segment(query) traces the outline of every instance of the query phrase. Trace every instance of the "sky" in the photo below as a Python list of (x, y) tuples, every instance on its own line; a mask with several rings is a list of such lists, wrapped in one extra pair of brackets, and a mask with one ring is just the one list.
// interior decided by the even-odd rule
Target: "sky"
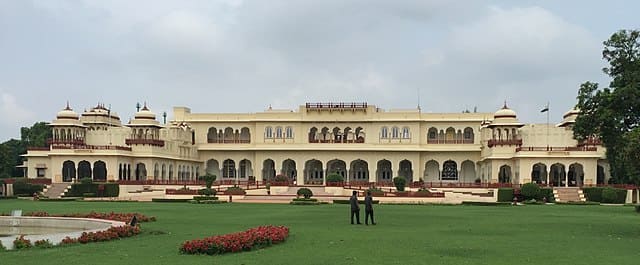
[(494, 112), (506, 102), (524, 123), (545, 123), (547, 117), (539, 111), (549, 102), (551, 122), (560, 122), (563, 114), (575, 105), (579, 84), (589, 80), (608, 86), (609, 78), (600, 71), (607, 64), (601, 59), (602, 42), (619, 29), (640, 29), (637, 17), (640, 1), (531, 1), (327, 0), (230, 0), (210, 1), (112, 0), (106, 1), (0, 0), (0, 141), (19, 137), (20, 128), (38, 121), (52, 121), (68, 100), (74, 111), (81, 112), (100, 103), (111, 107), (125, 123), (136, 113), (136, 103), (146, 102), (151, 110), (159, 114), (166, 111), (171, 119), (173, 106), (185, 106), (198, 113), (240, 113), (261, 112), (268, 108), (297, 110), (304, 102), (366, 102), (385, 109), (415, 109), (419, 105), (423, 112), (459, 112), (476, 108), (478, 112)]

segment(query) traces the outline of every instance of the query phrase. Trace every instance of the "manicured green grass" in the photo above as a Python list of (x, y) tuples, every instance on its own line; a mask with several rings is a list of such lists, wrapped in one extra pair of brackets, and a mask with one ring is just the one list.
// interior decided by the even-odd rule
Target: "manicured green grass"
[[(447, 264), (637, 264), (640, 241), (640, 216), (631, 207), (609, 206), (557, 206), (535, 205), (514, 207), (462, 206), (375, 205), (378, 226), (349, 225), (349, 205), (300, 206), (265, 204), (225, 204), (211, 205), (180, 203), (146, 203), (36, 202), (16, 200), (0, 201), (0, 212), (8, 213), (12, 208), (26, 211), (47, 211), (53, 213), (88, 212), (92, 210), (103, 212), (138, 212), (159, 218), (157, 222), (142, 223), (143, 233), (139, 236), (116, 241), (73, 246), (0, 253), (0, 264), (173, 264)], [(290, 226), (290, 236), (285, 243), (250, 252), (217, 256), (195, 256), (178, 254), (178, 247), (185, 240), (238, 231), (265, 224)]]

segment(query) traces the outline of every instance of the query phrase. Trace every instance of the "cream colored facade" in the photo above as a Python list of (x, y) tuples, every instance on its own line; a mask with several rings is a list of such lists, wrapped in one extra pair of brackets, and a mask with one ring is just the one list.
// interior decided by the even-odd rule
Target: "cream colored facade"
[(608, 177), (608, 165), (604, 159), (605, 149), (594, 142), (584, 146), (573, 140), (571, 128), (578, 111), (571, 111), (566, 114), (562, 123), (557, 125), (519, 123), (515, 112), (506, 106), (494, 113), (423, 113), (418, 110), (384, 110), (365, 103), (308, 103), (295, 110), (268, 110), (257, 113), (191, 113), (190, 108), (174, 107), (174, 119), (166, 125), (157, 122), (156, 117), (145, 105), (128, 124), (122, 125), (117, 115), (100, 105), (80, 115), (66, 107), (51, 124), (54, 135), (50, 147), (43, 150), (30, 150), (27, 155), (28, 176), (50, 178), (55, 182), (70, 181), (74, 178), (89, 177), (99, 180), (192, 180), (205, 173), (216, 174), (218, 179), (239, 181), (269, 179), (278, 174), (285, 175), (297, 184), (324, 184), (326, 175), (333, 172), (342, 174), (348, 182), (387, 182), (398, 176), (414, 181), (441, 183), (508, 183), (519, 184), (533, 181), (556, 186), (576, 186), (604, 183)]

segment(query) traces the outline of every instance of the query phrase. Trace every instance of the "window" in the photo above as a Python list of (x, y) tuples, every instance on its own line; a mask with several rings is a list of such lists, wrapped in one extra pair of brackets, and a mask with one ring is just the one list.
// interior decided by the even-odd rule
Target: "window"
[(37, 168), (37, 177), (45, 177), (45, 169), (43, 168)]
[(278, 127), (280, 126), (276, 127), (276, 134), (275, 138), (279, 138), (278, 139), (282, 138), (282, 127)]
[(285, 138), (289, 139), (293, 138), (293, 131), (292, 127), (286, 127), (285, 130)]
[(431, 140), (435, 140), (437, 139), (437, 135), (438, 133), (436, 128), (433, 127), (429, 129), (428, 134), (428, 139)]
[(382, 127), (381, 130), (381, 138), (385, 138), (384, 139), (388, 138), (388, 128), (386, 127)]
[(266, 127), (265, 130), (265, 138), (273, 138), (273, 131), (272, 127)]
[(394, 138), (394, 139), (399, 137), (399, 128), (397, 127), (393, 127), (392, 130), (392, 134), (391, 132), (392, 136), (390, 137)]
[(404, 127), (402, 131), (402, 138), (405, 139), (409, 139), (410, 137), (409, 129), (408, 127)]

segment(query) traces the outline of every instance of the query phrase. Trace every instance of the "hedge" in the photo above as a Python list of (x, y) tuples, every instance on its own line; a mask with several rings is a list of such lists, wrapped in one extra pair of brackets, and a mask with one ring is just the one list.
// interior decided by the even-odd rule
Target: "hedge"
[(34, 192), (35, 193), (42, 192), (43, 190), (43, 185), (27, 183), (25, 179), (16, 179), (15, 183), (13, 185), (13, 190), (14, 194), (32, 196)]
[(293, 198), (292, 201), (297, 201), (301, 202), (304, 201), (313, 202), (317, 202), (318, 200), (314, 198)]
[(215, 196), (193, 196), (193, 200), (197, 201), (214, 200), (218, 200), (219, 198)]
[(171, 198), (152, 198), (152, 202), (180, 202), (182, 203), (191, 201), (193, 199)]
[(498, 196), (497, 201), (500, 202), (512, 202), (514, 197), (514, 189), (512, 188), (499, 188), (498, 191)]
[(539, 194), (539, 198), (536, 198), (536, 200), (540, 201), (544, 201), (544, 197), (548, 198), (547, 199), (547, 202), (555, 202), (555, 198), (553, 193), (553, 189), (551, 188), (540, 188)]
[(521, 193), (523, 196), (525, 200), (536, 199), (540, 198), (540, 190), (539, 186), (535, 183), (527, 183), (521, 186)]
[(290, 204), (293, 205), (318, 205), (321, 203), (317, 201), (291, 201)]
[(81, 199), (82, 198), (72, 197), (65, 197), (63, 198), (40, 198), (39, 201), (51, 201), (60, 202), (77, 201)]
[[(71, 189), (64, 196), (71, 197), (84, 197), (86, 193), (88, 196), (91, 192), (95, 195), (90, 197), (119, 197), (119, 185), (116, 183), (77, 183), (71, 185)], [(104, 190), (100, 191), (99, 188), (102, 185), (104, 188)]]
[[(610, 203), (621, 204), (625, 203), (627, 194), (627, 189), (621, 189), (606, 187), (586, 187), (588, 188), (583, 188), (583, 192), (585, 196), (588, 201), (597, 202)], [(606, 199), (604, 198), (603, 193), (609, 193), (610, 198)]]
[(464, 201), (463, 200), (462, 205), (482, 206), (510, 206), (511, 204), (512, 203), (506, 202), (488, 202), (470, 201)]
[(585, 196), (588, 201), (598, 202), (602, 202), (602, 190), (605, 188), (603, 187), (586, 187), (582, 189)]

